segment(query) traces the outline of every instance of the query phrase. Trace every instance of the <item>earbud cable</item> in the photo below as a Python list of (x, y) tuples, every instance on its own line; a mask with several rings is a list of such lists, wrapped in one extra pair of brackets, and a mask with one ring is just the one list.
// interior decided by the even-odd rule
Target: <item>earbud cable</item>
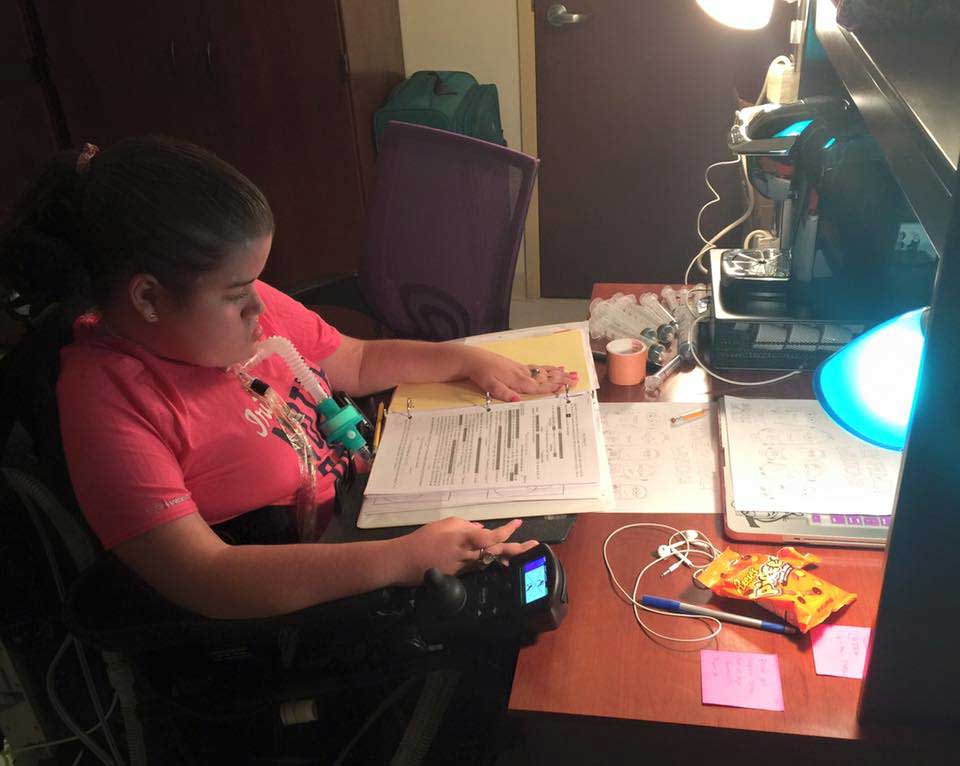
[[(723, 628), (721, 622), (715, 618), (669, 612), (649, 607), (637, 600), (640, 582), (649, 569), (661, 562), (679, 555), (688, 556), (697, 554), (708, 558), (707, 563), (712, 562), (720, 553), (707, 536), (695, 531), (696, 537), (688, 538), (685, 532), (668, 525), (649, 522), (640, 522), (623, 526), (610, 533), (603, 543), (603, 559), (609, 576), (616, 587), (632, 606), (636, 620), (640, 626), (647, 634), (669, 641), (688, 643), (707, 641), (717, 637)], [(659, 556), (641, 569), (637, 577), (631, 594), (626, 591), (616, 577), (608, 558), (607, 550), (609, 542), (618, 534), (625, 530), (639, 527), (650, 527), (671, 531), (667, 546), (672, 548), (678, 537), (686, 543), (685, 547), (676, 549), (663, 556)], [(672, 617), (702, 620), (708, 624), (715, 623), (717, 627), (704, 637), (686, 638), (665, 635), (653, 629), (641, 619), (639, 609), (645, 611)], [(703, 588), (695, 578), (704, 567), (693, 570), (692, 576), (695, 586)], [(706, 550), (693, 544), (693, 540), (706, 542)]]

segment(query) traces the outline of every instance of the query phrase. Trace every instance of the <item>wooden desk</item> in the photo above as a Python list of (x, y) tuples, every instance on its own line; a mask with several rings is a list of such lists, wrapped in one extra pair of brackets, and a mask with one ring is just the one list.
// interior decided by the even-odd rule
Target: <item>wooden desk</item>
[[(685, 645), (653, 640), (637, 625), (632, 609), (609, 582), (602, 556), (602, 541), (617, 527), (636, 522), (654, 522), (705, 531), (717, 546), (750, 553), (773, 551), (777, 547), (724, 540), (720, 514), (581, 514), (566, 542), (555, 547), (567, 573), (571, 609), (561, 627), (520, 652), (509, 707), (524, 718), (531, 760), (544, 763), (616, 763), (641, 757), (637, 748), (662, 747), (676, 764), (681, 757), (701, 758), (720, 744), (725, 750), (714, 754), (724, 761), (737, 752), (754, 764), (769, 749), (773, 763), (811, 763), (811, 746), (820, 758), (877, 758), (917, 739), (908, 732), (870, 732), (856, 721), (861, 681), (816, 675), (809, 637), (787, 637), (726, 623), (717, 639)], [(782, 713), (701, 704), (700, 649), (771, 653), (779, 656), (785, 708)], [(819, 570), (825, 579), (859, 595), (856, 601), (832, 619), (832, 623), (872, 627), (877, 610), (884, 552), (823, 547), (815, 549), (823, 560)], [(809, 375), (753, 390), (713, 381), (698, 369), (679, 373), (666, 384), (660, 400), (699, 402), (727, 393), (747, 396), (811, 398)], [(665, 538), (662, 531), (641, 528), (624, 531), (608, 547), (609, 560), (621, 583), (630, 591), (637, 574)], [(683, 568), (661, 580), (652, 569), (641, 589), (699, 604), (711, 601), (712, 593), (694, 587), (687, 570)], [(661, 633), (691, 637), (707, 633), (702, 623), (645, 613), (644, 620)], [(621, 387), (610, 384), (600, 363), (601, 401), (646, 401), (643, 386)], [(615, 292), (659, 291), (660, 285), (596, 285), (593, 297), (608, 297)], [(724, 599), (719, 608), (758, 616), (763, 611), (751, 604)], [(784, 737), (804, 737), (796, 746), (785, 747)]]

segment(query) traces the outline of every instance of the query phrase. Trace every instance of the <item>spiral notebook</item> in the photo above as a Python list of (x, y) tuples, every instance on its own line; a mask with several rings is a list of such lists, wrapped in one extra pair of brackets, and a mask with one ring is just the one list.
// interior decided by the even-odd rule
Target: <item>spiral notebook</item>
[(537, 516), (607, 510), (613, 507), (613, 495), (596, 394), (596, 377), (584, 322), (471, 338), (463, 342), (484, 346), (529, 365), (562, 364), (581, 373), (578, 385), (557, 396), (527, 397), (517, 403), (491, 401), (468, 382), (399, 387), (385, 418), (381, 440), (367, 486), (357, 527), (368, 528), (422, 524), (452, 515), (479, 521), (509, 517)]

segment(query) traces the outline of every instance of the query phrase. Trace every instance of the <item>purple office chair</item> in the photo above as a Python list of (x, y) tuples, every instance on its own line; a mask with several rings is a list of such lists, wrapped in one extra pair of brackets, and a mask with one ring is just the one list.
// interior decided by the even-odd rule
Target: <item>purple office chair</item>
[(507, 329), (511, 289), (521, 237), (539, 161), (517, 151), (466, 136), (425, 127), (393, 122), (383, 132), (374, 193), (367, 213), (365, 245), (358, 274), (293, 293), (301, 301), (312, 306), (346, 306), (371, 315), (394, 336), (428, 340), (444, 340)]

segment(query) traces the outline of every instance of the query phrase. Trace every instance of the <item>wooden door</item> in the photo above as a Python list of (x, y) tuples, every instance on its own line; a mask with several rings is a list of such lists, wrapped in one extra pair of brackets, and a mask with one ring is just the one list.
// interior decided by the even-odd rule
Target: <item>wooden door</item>
[[(777, 14), (765, 32), (742, 32), (726, 29), (707, 17), (692, 0), (565, 0), (568, 11), (592, 14), (584, 23), (556, 28), (545, 19), (553, 0), (535, 0), (535, 21), (539, 151), (541, 292), (544, 297), (587, 297), (594, 282), (677, 282), (701, 244), (696, 232), (697, 211), (710, 197), (702, 179), (707, 165), (730, 157), (724, 144), (737, 103), (735, 90), (754, 101), (771, 58), (787, 50), (787, 24), (794, 5)], [(710, 236), (743, 211), (743, 198), (734, 166), (716, 169), (710, 176), (723, 198), (704, 215), (704, 230)]]
[(212, 98), (223, 125), (223, 155), (262, 188), (274, 209), (276, 228), (273, 250), (264, 276), (281, 289), (306, 284), (323, 276), (353, 270), (358, 265), (361, 243), (363, 200), (337, 3), (331, 0), (287, 0), (281, 3), (244, 0), (228, 3), (212, 0), (205, 4), (210, 21), (209, 66)]

